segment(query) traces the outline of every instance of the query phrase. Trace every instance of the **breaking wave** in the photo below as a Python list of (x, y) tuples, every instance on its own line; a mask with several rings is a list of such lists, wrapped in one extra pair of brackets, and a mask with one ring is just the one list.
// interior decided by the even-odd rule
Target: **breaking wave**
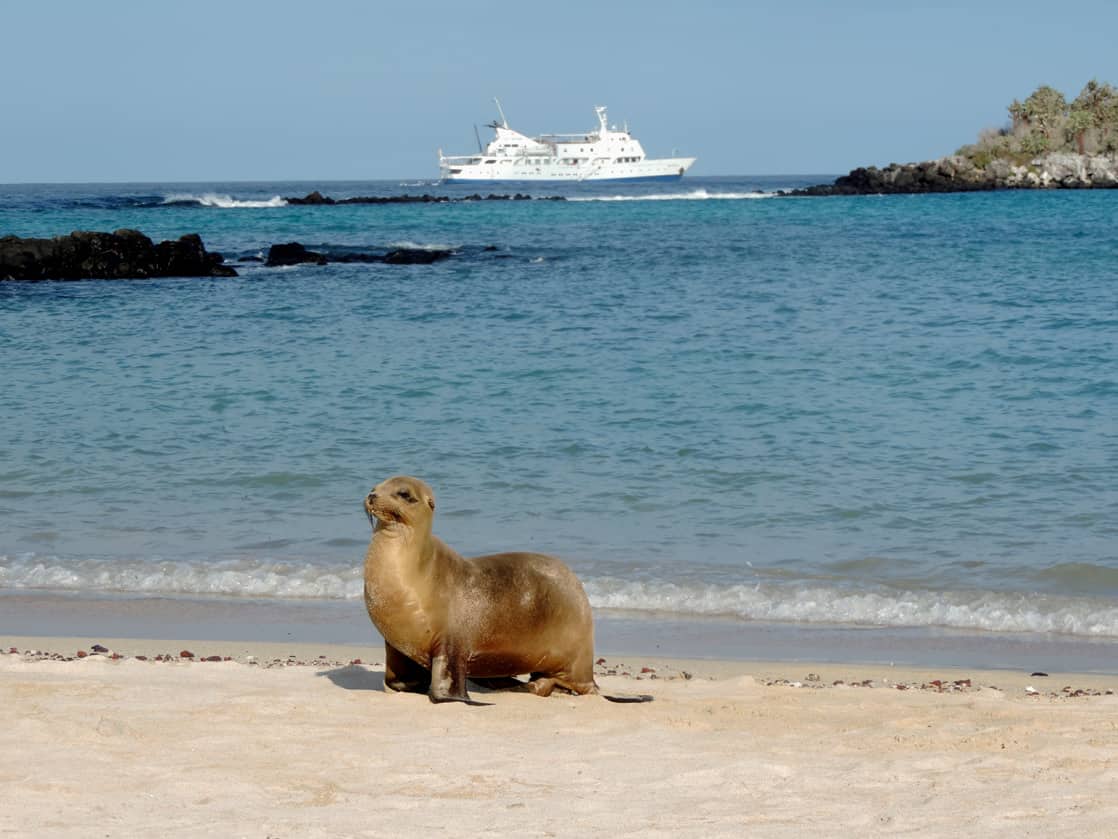
[(226, 209), (231, 208), (274, 208), (287, 206), (287, 200), (277, 195), (267, 199), (235, 199), (226, 194), (206, 193), (199, 195), (187, 193), (176, 193), (164, 197), (163, 205), (187, 206), (193, 205)]
[(852, 590), (821, 586), (732, 585), (728, 586), (625, 581), (600, 577), (586, 582), (589, 597), (596, 607), (636, 611), (674, 612), (699, 616), (720, 616), (759, 621), (838, 624), (886, 627), (936, 627), (997, 632), (1052, 633), (1099, 637), (1118, 637), (1118, 609), (1113, 600), (1006, 592), (970, 591)]
[(568, 201), (582, 202), (597, 201), (662, 201), (685, 200), (744, 200), (763, 199), (775, 197), (775, 193), (757, 192), (709, 192), (705, 189), (701, 188), (688, 192), (652, 194), (629, 194), (567, 197)]
[[(749, 621), (888, 627), (930, 627), (1006, 633), (1049, 633), (1100, 638), (1118, 638), (1118, 607), (1113, 599), (1028, 593), (954, 590), (857, 589), (800, 583), (719, 585), (697, 582), (635, 581), (606, 576), (584, 575), (585, 587), (594, 608), (700, 617), (718, 617)], [(15, 557), (0, 556), (0, 588), (259, 598), (344, 600), (361, 598), (363, 585), (358, 564), (246, 558), (206, 561), (79, 559), (23, 555)]]
[(388, 247), (393, 249), (414, 250), (430, 251), (431, 252), (454, 251), (458, 250), (460, 246), (438, 243), (419, 243), (408, 240), (403, 240), (388, 243)]
[(0, 557), (0, 588), (192, 595), (329, 599), (347, 599), (362, 596), (361, 569), (350, 563), (343, 565), (312, 564), (307, 562), (250, 558), (203, 562), (96, 559), (65, 560), (52, 557), (23, 556), (15, 558)]

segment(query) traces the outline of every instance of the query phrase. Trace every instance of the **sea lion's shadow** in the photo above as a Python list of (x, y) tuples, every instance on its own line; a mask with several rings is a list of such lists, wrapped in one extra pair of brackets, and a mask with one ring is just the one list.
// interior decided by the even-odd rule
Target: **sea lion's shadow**
[[(330, 680), (334, 685), (347, 690), (362, 690), (385, 691), (385, 675), (383, 671), (373, 671), (359, 665), (352, 664), (330, 670), (318, 671), (316, 675)], [(510, 678), (511, 679), (496, 679), (479, 682), (470, 679), (472, 689), (476, 692), (484, 694), (503, 692), (517, 689), (524, 690), (524, 683)]]
[(347, 665), (335, 669), (317, 672), (316, 675), (327, 678), (335, 685), (347, 690), (364, 690), (385, 691), (384, 671), (372, 671), (358, 665)]

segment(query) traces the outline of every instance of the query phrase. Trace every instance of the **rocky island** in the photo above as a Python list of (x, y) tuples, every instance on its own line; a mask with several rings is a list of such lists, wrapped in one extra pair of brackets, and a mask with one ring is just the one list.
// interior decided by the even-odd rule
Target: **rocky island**
[(166, 277), (235, 277), (237, 272), (225, 263), (221, 253), (208, 252), (198, 234), (189, 234), (157, 244), (138, 230), (123, 229), (111, 232), (76, 231), (68, 235), (49, 238), (0, 237), (0, 280), (19, 280), (136, 279)]
[(953, 155), (922, 162), (858, 168), (830, 183), (793, 191), (785, 194), (806, 196), (951, 192), (1009, 189), (1081, 189), (1118, 187), (1118, 91), (1112, 85), (1091, 80), (1070, 104), (1060, 92), (1047, 85), (1038, 88), (1022, 102), (1015, 100), (1008, 108), (1009, 121), (1000, 128), (983, 130), (976, 142), (958, 149)]
[(503, 194), (491, 194), (484, 196), (476, 194), (454, 197), (443, 195), (433, 195), (425, 193), (420, 195), (370, 196), (359, 196), (337, 199), (323, 195), (316, 190), (302, 197), (288, 196), (283, 199), (288, 205), (303, 206), (326, 206), (360, 204), (396, 204), (465, 203), (483, 201), (563, 201), (567, 199), (562, 196), (547, 196), (536, 198), (527, 194), (517, 193), (513, 195)]
[[(187, 234), (176, 240), (157, 244), (137, 230), (123, 229), (112, 232), (79, 231), (49, 239), (41, 238), (0, 237), (0, 280), (139, 279), (169, 277), (237, 277), (237, 271), (225, 263), (223, 254), (207, 252), (198, 234)], [(452, 248), (399, 247), (367, 251), (350, 248), (309, 250), (298, 241), (271, 245), (265, 259), (258, 256), (241, 257), (240, 262), (261, 262), (271, 268), (304, 264), (321, 265), (332, 263), (381, 263), (391, 265), (428, 265), (456, 256), (459, 251)], [(482, 252), (498, 251), (497, 246), (481, 247)]]

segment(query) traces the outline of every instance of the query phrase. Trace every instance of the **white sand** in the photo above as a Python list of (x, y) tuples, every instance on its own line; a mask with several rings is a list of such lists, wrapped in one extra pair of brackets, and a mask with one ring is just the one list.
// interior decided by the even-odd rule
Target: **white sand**
[[(121, 640), (103, 642), (127, 657), (114, 661), (101, 654), (70, 661), (0, 654), (0, 836), (77, 837), (206, 837), (479, 836), (509, 831), (521, 836), (719, 836), (890, 835), (950, 836), (1113, 835), (1118, 819), (1118, 695), (1067, 696), (1062, 687), (1098, 694), (1118, 690), (1118, 677), (1056, 675), (1035, 678), (1001, 672), (912, 671), (899, 668), (631, 660), (606, 662), (598, 679), (605, 690), (653, 694), (652, 704), (618, 706), (596, 697), (553, 697), (473, 692), (493, 706), (431, 705), (423, 696), (385, 694), (376, 648)], [(0, 637), (1, 649), (46, 650), (72, 657), (88, 640)], [(183, 650), (238, 657), (229, 663), (140, 661), (132, 656)], [(266, 666), (289, 655), (318, 665)], [(949, 692), (918, 685), (944, 680)], [(952, 682), (968, 678), (972, 684), (955, 691)], [(872, 678), (874, 687), (848, 686)]]

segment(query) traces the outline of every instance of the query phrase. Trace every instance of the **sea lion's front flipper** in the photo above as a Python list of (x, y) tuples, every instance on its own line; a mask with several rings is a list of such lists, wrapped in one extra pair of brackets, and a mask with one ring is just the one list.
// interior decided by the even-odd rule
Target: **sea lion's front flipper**
[(602, 693), (601, 696), (609, 701), (617, 703), (641, 703), (653, 701), (653, 696), (645, 694), (606, 694)]
[(445, 650), (439, 651), (432, 659), (430, 688), (427, 695), (432, 703), (461, 702), (470, 705), (482, 706), (492, 704), (474, 701), (469, 697), (467, 689), (467, 663), (465, 657), (457, 654), (453, 647), (449, 647)]

